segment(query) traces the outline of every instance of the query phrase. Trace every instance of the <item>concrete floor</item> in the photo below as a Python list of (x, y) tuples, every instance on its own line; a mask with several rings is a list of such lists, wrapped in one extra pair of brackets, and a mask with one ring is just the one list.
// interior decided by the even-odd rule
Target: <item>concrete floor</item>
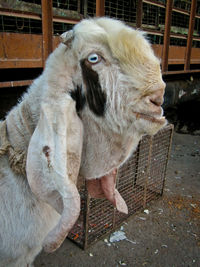
[(171, 157), (168, 167), (164, 196), (158, 200), (151, 202), (148, 207), (149, 215), (142, 211), (137, 213), (123, 224), (122, 232), (126, 235), (127, 239), (114, 243), (110, 243), (110, 235), (91, 246), (88, 250), (83, 251), (68, 239), (66, 239), (62, 246), (54, 253), (49, 255), (43, 252), (38, 256), (35, 262), (35, 267), (44, 266), (62, 267), (66, 266), (75, 267), (106, 266), (110, 267), (125, 266), (129, 266), (140, 267), (144, 266), (159, 267), (174, 267), (191, 266), (200, 267), (200, 136), (185, 135), (174, 133)]

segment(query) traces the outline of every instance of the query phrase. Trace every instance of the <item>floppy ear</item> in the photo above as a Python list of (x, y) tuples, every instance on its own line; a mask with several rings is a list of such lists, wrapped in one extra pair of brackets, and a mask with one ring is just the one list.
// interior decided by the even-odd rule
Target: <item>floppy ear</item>
[(52, 231), (46, 237), (43, 244), (44, 248), (47, 252), (51, 252), (57, 249), (62, 243), (78, 217), (80, 212), (80, 197), (76, 185), (77, 178), (79, 171), (81, 158), (83, 134), (83, 130), (82, 123), (76, 112), (75, 103), (69, 95), (68, 95), (59, 100), (46, 103), (46, 102), (41, 103), (41, 108), (39, 121), (30, 141), (28, 149), (26, 170), (28, 182), (33, 193), (41, 200), (47, 203), (57, 210), (58, 213), (61, 213), (61, 217), (58, 223)]

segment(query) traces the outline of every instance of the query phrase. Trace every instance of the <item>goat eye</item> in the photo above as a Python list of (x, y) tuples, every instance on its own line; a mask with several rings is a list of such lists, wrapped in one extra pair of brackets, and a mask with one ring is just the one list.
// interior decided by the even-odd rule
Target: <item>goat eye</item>
[(95, 64), (99, 62), (101, 59), (101, 57), (95, 53), (92, 54), (91, 53), (88, 57), (88, 61), (92, 64)]

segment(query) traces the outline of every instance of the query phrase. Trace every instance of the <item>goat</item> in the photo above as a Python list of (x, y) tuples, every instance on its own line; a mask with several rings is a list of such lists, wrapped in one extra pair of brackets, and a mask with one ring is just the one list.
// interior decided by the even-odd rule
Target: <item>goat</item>
[(107, 197), (120, 212), (128, 213), (127, 206), (115, 187), (116, 168), (125, 162), (136, 147), (142, 136), (146, 134), (154, 134), (166, 124), (161, 107), (165, 85), (162, 79), (159, 60), (155, 55), (149, 43), (142, 32), (134, 29), (117, 20), (106, 18), (84, 19), (71, 30), (61, 35), (62, 42), (48, 58), (43, 72), (40, 77), (36, 79), (22, 98), (21, 102), (11, 110), (0, 124), (0, 215), (0, 266), (29, 266), (33, 263), (34, 259), (43, 248), (48, 252), (52, 252), (60, 246), (77, 219), (80, 211), (80, 199), (76, 184), (79, 175), (87, 180), (88, 190), (92, 197)]

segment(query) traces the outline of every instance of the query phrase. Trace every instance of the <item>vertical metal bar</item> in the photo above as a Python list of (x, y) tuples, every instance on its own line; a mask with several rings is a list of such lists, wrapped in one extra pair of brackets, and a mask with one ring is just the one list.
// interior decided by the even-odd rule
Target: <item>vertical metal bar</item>
[(138, 175), (139, 163), (141, 148), (141, 140), (138, 145), (138, 147), (136, 151), (136, 156), (135, 165), (136, 165), (135, 169), (135, 173), (133, 181), (133, 188), (135, 189), (137, 181)]
[(78, 0), (77, 5), (77, 10), (80, 15), (81, 8), (81, 5), (80, 0)]
[(83, 249), (86, 249), (88, 246), (88, 241), (89, 225), (89, 221), (90, 205), (90, 197), (88, 192), (87, 189), (86, 180), (85, 182), (85, 197), (84, 195), (85, 200), (84, 207), (84, 212), (83, 210), (84, 217), (83, 222), (85, 235), (84, 236)]
[(166, 10), (165, 19), (165, 23), (164, 40), (163, 50), (162, 59), (162, 71), (164, 72), (168, 70), (168, 57), (169, 53), (170, 37), (171, 22), (172, 12), (173, 4), (173, 0), (167, 0)]
[(197, 0), (192, 0), (191, 7), (190, 15), (189, 26), (188, 33), (187, 44), (185, 57), (185, 61), (184, 70), (189, 70), (190, 68), (190, 62), (192, 46), (193, 36), (195, 22), (195, 18), (197, 5)]
[(174, 127), (171, 123), (168, 127), (170, 127), (170, 129), (169, 129), (171, 132), (169, 140), (169, 144), (167, 156), (166, 161), (164, 173), (163, 182), (161, 193), (161, 197), (163, 194), (163, 193), (165, 185), (166, 177), (167, 167), (169, 162), (170, 156), (172, 145), (172, 141), (174, 129)]
[(86, 18), (87, 17), (88, 5), (88, 1), (86, 0), (84, 0), (84, 17)]
[(106, 15), (105, 14), (105, 0), (96, 0), (96, 16), (98, 17)]
[(137, 4), (136, 19), (136, 28), (141, 28), (142, 24), (143, 7), (143, 1), (141, 0), (137, 0)]
[(53, 23), (52, 16), (53, 18), (52, 5), (52, 0), (42, 0), (42, 37), (43, 42), (42, 42), (43, 68), (45, 64), (45, 62), (48, 56), (53, 50), (53, 41), (52, 43), (53, 37)]
[(151, 166), (152, 150), (153, 137), (152, 136), (148, 137), (150, 138), (149, 145), (149, 149), (148, 160), (147, 165), (146, 176), (144, 188), (144, 192), (143, 207), (144, 209), (146, 206), (147, 190), (148, 181), (150, 174)]

